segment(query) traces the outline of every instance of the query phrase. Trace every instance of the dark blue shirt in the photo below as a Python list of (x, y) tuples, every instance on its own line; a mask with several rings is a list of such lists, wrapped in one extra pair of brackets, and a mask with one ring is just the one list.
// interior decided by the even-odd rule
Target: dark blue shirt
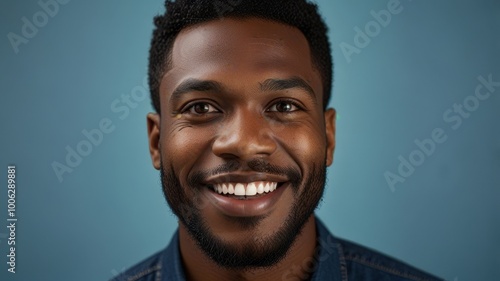
[[(387, 281), (444, 280), (435, 277), (387, 256), (359, 245), (334, 237), (327, 229), (320, 220), (316, 219), (317, 233), (317, 246), (314, 257), (304, 260), (302, 264), (291, 268), (283, 274), (281, 280), (313, 280), (317, 281), (324, 280), (332, 280), (347, 281), (351, 280), (362, 281), (370, 280)], [(178, 232), (177, 230), (170, 243), (166, 248), (134, 266), (110, 281), (186, 281), (180, 256)]]

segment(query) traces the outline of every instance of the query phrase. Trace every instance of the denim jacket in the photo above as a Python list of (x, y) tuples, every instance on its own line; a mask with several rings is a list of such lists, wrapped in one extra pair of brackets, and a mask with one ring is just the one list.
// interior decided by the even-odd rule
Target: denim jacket
[[(317, 233), (317, 246), (314, 257), (306, 260), (299, 266), (293, 267), (283, 274), (281, 280), (312, 280), (317, 281), (328, 280), (351, 281), (349, 280), (362, 281), (372, 280), (383, 281), (427, 281), (442, 280), (387, 256), (359, 245), (334, 237), (319, 219), (316, 219)], [(163, 250), (153, 255), (112, 279), (111, 281), (186, 281), (179, 250), (178, 230), (174, 235), (169, 245)]]

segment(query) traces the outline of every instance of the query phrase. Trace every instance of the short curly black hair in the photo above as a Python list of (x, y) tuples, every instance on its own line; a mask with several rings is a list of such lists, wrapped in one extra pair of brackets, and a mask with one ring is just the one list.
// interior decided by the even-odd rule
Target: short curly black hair
[(303, 33), (309, 44), (314, 65), (321, 73), (323, 88), (323, 103), (326, 110), (331, 95), (333, 67), (329, 40), (327, 35), (328, 29), (318, 11), (317, 5), (306, 0), (267, 0), (263, 1), (257, 0), (165, 0), (165, 13), (154, 18), (155, 28), (153, 32), (149, 54), (149, 63), (148, 76), (152, 102), (153, 107), (157, 113), (160, 113), (159, 87), (161, 79), (169, 68), (170, 56), (174, 41), (179, 32), (185, 28), (200, 23), (220, 19), (224, 17), (237, 18), (244, 18), (255, 17), (280, 22), (298, 28)]

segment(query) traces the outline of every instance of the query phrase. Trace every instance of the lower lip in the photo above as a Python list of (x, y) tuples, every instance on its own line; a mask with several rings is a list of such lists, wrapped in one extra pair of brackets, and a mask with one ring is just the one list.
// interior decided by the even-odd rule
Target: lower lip
[(225, 215), (233, 217), (248, 217), (265, 215), (274, 209), (274, 207), (289, 184), (285, 183), (274, 191), (254, 198), (251, 197), (243, 199), (238, 199), (234, 197), (226, 196), (217, 193), (207, 187), (205, 193), (214, 206), (220, 210)]

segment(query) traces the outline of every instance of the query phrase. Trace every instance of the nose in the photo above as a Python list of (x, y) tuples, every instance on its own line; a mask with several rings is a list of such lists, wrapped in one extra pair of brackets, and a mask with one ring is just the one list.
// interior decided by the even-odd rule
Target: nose
[(228, 118), (220, 128), (217, 137), (212, 146), (213, 153), (219, 157), (224, 158), (237, 158), (246, 160), (261, 156), (268, 156), (274, 153), (277, 147), (277, 143), (273, 137), (273, 134), (268, 122), (265, 117), (259, 114), (253, 113), (248, 110), (243, 110)]

